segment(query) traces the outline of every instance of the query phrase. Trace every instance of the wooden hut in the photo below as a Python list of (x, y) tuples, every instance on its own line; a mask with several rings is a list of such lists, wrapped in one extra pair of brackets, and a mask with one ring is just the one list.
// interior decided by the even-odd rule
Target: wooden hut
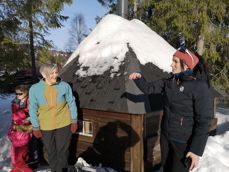
[[(79, 112), (80, 129), (77, 137), (76, 152), (76, 157), (82, 157), (89, 163), (96, 165), (100, 163), (104, 166), (111, 167), (117, 170), (124, 171), (138, 172), (145, 171), (145, 163), (150, 164), (150, 166), (160, 162), (160, 153), (158, 141), (159, 128), (162, 111), (161, 95), (144, 95), (136, 86), (133, 81), (128, 80), (128, 75), (134, 70), (140, 70), (145, 75), (147, 79), (155, 80), (168, 75), (167, 73), (162, 72), (162, 70), (152, 64), (150, 64), (143, 66), (139, 63), (134, 52), (130, 49), (126, 54), (125, 60), (121, 66), (119, 72), (111, 79), (109, 71), (105, 72), (104, 75), (81, 78), (74, 75), (75, 71), (79, 69), (78, 58), (76, 58), (62, 70), (61, 77), (66, 81), (72, 84), (72, 88), (77, 99), (77, 105), (80, 107)], [(156, 75), (150, 75), (150, 73), (154, 73)]]

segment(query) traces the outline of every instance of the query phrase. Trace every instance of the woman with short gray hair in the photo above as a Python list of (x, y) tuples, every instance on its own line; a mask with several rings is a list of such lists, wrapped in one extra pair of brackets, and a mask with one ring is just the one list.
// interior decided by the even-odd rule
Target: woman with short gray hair
[(36, 138), (41, 138), (47, 151), (48, 155), (48, 160), (52, 171), (59, 172), (67, 171), (68, 161), (68, 150), (70, 143), (72, 133), (75, 133), (78, 127), (77, 122), (77, 109), (74, 96), (73, 96), (71, 88), (69, 84), (61, 80), (57, 77), (59, 73), (57, 64), (43, 64), (40, 68), (40, 72), (43, 78), (37, 83), (32, 86), (29, 91), (29, 113), (31, 118), (31, 122), (33, 127), (33, 133)]

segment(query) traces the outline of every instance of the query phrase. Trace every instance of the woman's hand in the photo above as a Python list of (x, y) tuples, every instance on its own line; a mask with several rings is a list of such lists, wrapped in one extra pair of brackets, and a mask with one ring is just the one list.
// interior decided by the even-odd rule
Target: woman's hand
[(78, 127), (78, 124), (76, 123), (72, 123), (71, 126), (71, 131), (73, 134), (77, 131)]
[(41, 138), (42, 136), (41, 130), (33, 130), (33, 135), (37, 138)]
[(140, 73), (137, 73), (135, 72), (131, 74), (130, 73), (129, 78), (130, 80), (134, 80), (142, 77)]
[(197, 166), (199, 162), (199, 156), (191, 152), (188, 152), (186, 156), (187, 157), (185, 158), (190, 157), (192, 161), (190, 166), (189, 170), (193, 170), (196, 166), (197, 168)]

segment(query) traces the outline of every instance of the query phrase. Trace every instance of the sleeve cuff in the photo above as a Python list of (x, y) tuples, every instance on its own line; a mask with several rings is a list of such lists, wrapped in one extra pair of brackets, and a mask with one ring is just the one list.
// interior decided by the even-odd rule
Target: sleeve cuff
[(35, 131), (40, 130), (40, 128), (38, 127), (33, 127), (32, 130)]
[(72, 118), (71, 123), (77, 123), (77, 119), (73, 119)]

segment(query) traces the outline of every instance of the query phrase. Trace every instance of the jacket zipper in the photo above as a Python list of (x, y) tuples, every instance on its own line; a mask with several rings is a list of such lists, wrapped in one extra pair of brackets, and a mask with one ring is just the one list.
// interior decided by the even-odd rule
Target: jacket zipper
[(180, 125), (183, 126), (183, 115), (180, 119)]

